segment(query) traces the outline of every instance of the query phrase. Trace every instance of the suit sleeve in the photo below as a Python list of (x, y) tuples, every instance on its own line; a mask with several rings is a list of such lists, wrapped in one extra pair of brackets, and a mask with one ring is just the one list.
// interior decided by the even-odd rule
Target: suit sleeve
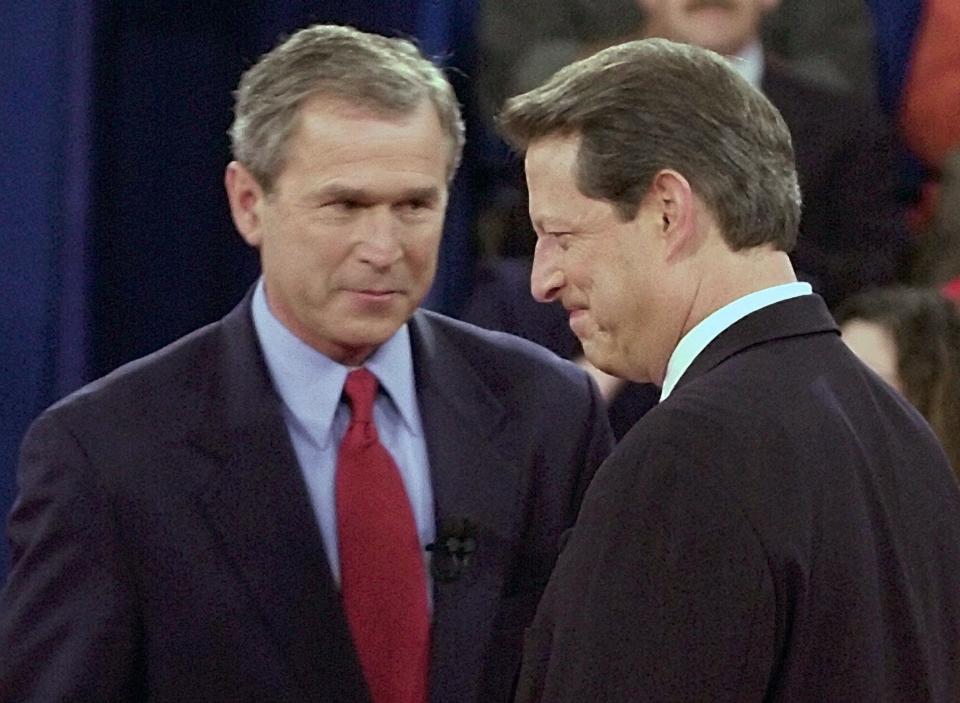
[(49, 413), (36, 421), (23, 442), (18, 473), (18, 496), (7, 524), (13, 559), (7, 583), (0, 597), (0, 703), (130, 700), (137, 694), (130, 689), (134, 665), (135, 620), (130, 582), (121, 563), (115, 524), (112, 519), (109, 496), (95, 481), (91, 462), (76, 438)]

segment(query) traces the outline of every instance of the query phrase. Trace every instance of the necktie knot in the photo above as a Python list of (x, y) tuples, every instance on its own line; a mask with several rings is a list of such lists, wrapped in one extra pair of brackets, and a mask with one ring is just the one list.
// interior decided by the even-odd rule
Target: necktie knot
[(353, 423), (373, 424), (373, 406), (379, 384), (377, 379), (366, 367), (352, 370), (347, 376), (344, 387), (344, 392), (348, 399), (351, 407), (351, 419)]

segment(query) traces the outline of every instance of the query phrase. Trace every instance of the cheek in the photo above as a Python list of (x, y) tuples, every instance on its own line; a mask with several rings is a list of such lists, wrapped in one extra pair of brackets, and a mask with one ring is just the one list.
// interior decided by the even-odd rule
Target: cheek
[(431, 271), (436, 267), (442, 233), (439, 227), (432, 226), (411, 233), (407, 236), (404, 248), (404, 258), (412, 271)]

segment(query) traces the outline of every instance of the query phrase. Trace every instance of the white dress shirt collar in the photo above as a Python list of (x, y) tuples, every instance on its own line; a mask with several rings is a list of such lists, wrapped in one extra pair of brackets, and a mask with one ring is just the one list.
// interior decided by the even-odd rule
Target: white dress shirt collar
[[(346, 377), (351, 368), (335, 361), (316, 350), (289, 331), (273, 314), (268, 305), (262, 278), (257, 283), (252, 302), (253, 321), (274, 386), (293, 418), (320, 448), (328, 445), (332, 438), (331, 428)], [(419, 413), (417, 407), (412, 356), (408, 326), (404, 325), (362, 365), (374, 374), (398, 410), (408, 431), (416, 436), (420, 434)]]
[(684, 373), (707, 345), (728, 328), (744, 317), (767, 306), (789, 299), (813, 293), (809, 283), (799, 282), (792, 282), (759, 290), (741, 297), (716, 310), (688, 331), (679, 342), (669, 359), (661, 394), (661, 402), (668, 397)]
[(754, 40), (736, 54), (727, 57), (733, 69), (759, 90), (765, 66), (765, 60), (762, 46), (759, 40)]

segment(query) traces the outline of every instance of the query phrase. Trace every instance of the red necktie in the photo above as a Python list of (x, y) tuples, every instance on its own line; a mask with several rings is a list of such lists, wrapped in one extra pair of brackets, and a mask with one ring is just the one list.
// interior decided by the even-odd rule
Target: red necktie
[(355, 647), (374, 703), (425, 703), (427, 696), (429, 622), (423, 553), (409, 500), (394, 460), (379, 441), (372, 414), (378, 383), (376, 377), (366, 369), (357, 369), (348, 374), (344, 388), (351, 405), (351, 420), (339, 449), (335, 486), (342, 598)]

